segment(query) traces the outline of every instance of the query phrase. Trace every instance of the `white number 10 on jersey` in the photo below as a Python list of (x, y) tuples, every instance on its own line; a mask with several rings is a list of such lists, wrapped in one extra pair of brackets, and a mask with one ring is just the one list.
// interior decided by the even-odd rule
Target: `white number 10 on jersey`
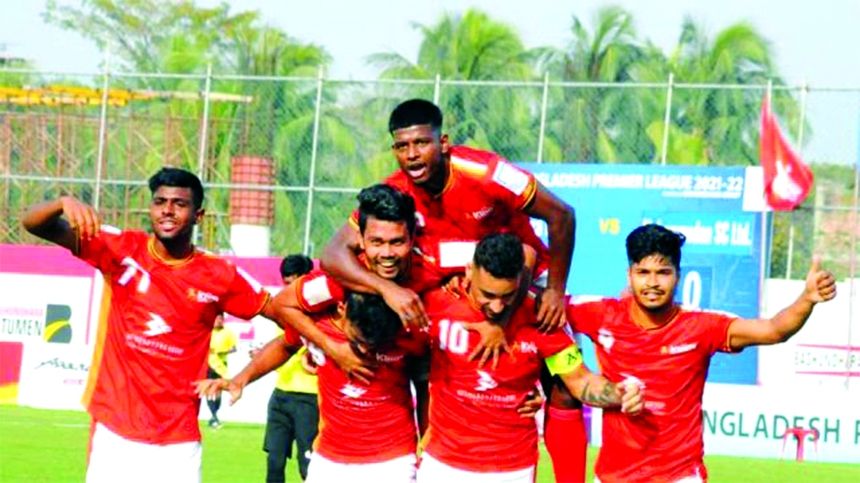
[(464, 328), (462, 322), (455, 322), (446, 319), (439, 321), (439, 345), (442, 350), (447, 350), (456, 354), (465, 354), (468, 349), (469, 335), (467, 329)]

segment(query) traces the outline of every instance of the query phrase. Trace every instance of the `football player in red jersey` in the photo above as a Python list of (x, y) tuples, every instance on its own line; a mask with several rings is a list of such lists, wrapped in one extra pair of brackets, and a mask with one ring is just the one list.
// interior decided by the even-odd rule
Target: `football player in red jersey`
[[(430, 322), (429, 328), (432, 344), (430, 387), (431, 392), (430, 419), (418, 480), (429, 482), (445, 481), (504, 482), (533, 483), (538, 455), (537, 430), (534, 420), (520, 418), (515, 409), (534, 386), (544, 365), (587, 404), (603, 407), (620, 407), (634, 414), (643, 408), (639, 387), (614, 384), (588, 370), (571, 335), (561, 328), (548, 331), (537, 330), (533, 300), (522, 298), (523, 246), (513, 234), (490, 234), (479, 242), (463, 283), (462, 298), (441, 289), (424, 295)], [(496, 367), (482, 367), (467, 357), (478, 339), (468, 331), (468, 324), (488, 320), (503, 326), (512, 350), (511, 356), (502, 359)]]
[(86, 482), (145, 481), (200, 481), (201, 448), (198, 415), (200, 401), (191, 383), (204, 377), (211, 333), (216, 315), (224, 311), (245, 320), (260, 314), (276, 320), (266, 290), (233, 263), (197, 249), (192, 242), (193, 227), (203, 215), (204, 190), (199, 179), (188, 171), (164, 167), (148, 180), (152, 195), (149, 212), (153, 235), (101, 225), (95, 209), (68, 195), (31, 206), (22, 219), (24, 227), (31, 233), (66, 248), (99, 270), (105, 277), (104, 298), (93, 359), (83, 402), (92, 419)]
[[(447, 238), (477, 240), (488, 234), (513, 227), (522, 241), (532, 246), (538, 253), (539, 265), (548, 265), (548, 277), (538, 318), (547, 328), (562, 326), (564, 319), (564, 294), (575, 238), (575, 218), (573, 209), (541, 186), (530, 173), (521, 170), (494, 153), (458, 146), (450, 146), (447, 135), (442, 133), (442, 114), (438, 107), (427, 101), (415, 99), (401, 103), (392, 113), (389, 122), (389, 130), (393, 138), (392, 149), (401, 168), (384, 181), (414, 197), (419, 218), (418, 246), (426, 234), (434, 244)], [(347, 224), (324, 249), (321, 259), (323, 267), (345, 282), (348, 288), (379, 293), (404, 320), (426, 326), (426, 317), (419, 297), (415, 292), (385, 280), (362, 269), (355, 256), (360, 241), (354, 229)], [(549, 251), (535, 234), (528, 221), (528, 215), (548, 222), (550, 244)]]
[[(311, 349), (317, 368), (319, 391), (320, 427), (308, 471), (307, 482), (357, 481), (414, 482), (417, 438), (412, 398), (405, 366), (408, 356), (426, 352), (426, 335), (405, 332), (397, 315), (376, 295), (349, 293), (338, 303), (314, 314), (292, 312), (289, 317), (302, 319), (317, 326), (326, 336), (340, 343), (347, 344), (357, 357), (373, 361), (377, 372), (370, 382), (357, 381), (317, 350)], [(303, 344), (299, 333), (288, 326), (283, 336), (272, 341), (232, 380), (209, 380), (198, 383), (198, 391), (210, 398), (221, 390), (229, 390), (234, 402), (240, 398), (244, 387), (283, 364)], [(303, 287), (300, 280), (284, 290), (314, 297), (323, 295), (324, 285), (310, 283)]]
[[(494, 153), (449, 144), (448, 136), (442, 132), (443, 117), (439, 107), (428, 101), (413, 98), (398, 105), (390, 115), (389, 130), (393, 138), (392, 148), (400, 168), (384, 181), (413, 196), (420, 217), (416, 244), (429, 254), (438, 254), (440, 266), (448, 265), (446, 256), (466, 263), (472, 253), (460, 254), (468, 245), (457, 242), (464, 240), (475, 242), (487, 234), (507, 230), (536, 250), (538, 256), (536, 285), (545, 287), (540, 296), (538, 320), (544, 330), (564, 324), (564, 296), (575, 240), (575, 211), (547, 190), (529, 173), (520, 169)], [(564, 384), (544, 371), (543, 386), (549, 398), (545, 422), (546, 444), (553, 461), (557, 480), (567, 483), (583, 481), (585, 476), (586, 438), (580, 402), (569, 394)], [(327, 246), (320, 257), (322, 265), (351, 289), (381, 294), (404, 320), (419, 325), (426, 324), (426, 316), (417, 293), (361, 270), (353, 253), (359, 247), (354, 228), (345, 225)], [(490, 347), (483, 354), (492, 352), (496, 361), (506, 344), (502, 337), (483, 331), (482, 345)], [(550, 245), (548, 249), (536, 235), (529, 221), (530, 216), (547, 221)], [(433, 245), (426, 248), (425, 239)]]
[(708, 368), (712, 355), (717, 352), (738, 352), (748, 346), (774, 344), (786, 341), (801, 329), (817, 303), (829, 301), (837, 294), (833, 275), (820, 269), (816, 257), (807, 275), (805, 290), (795, 302), (770, 319), (744, 319), (720, 313), (682, 308), (673, 301), (679, 278), (683, 236), (661, 226), (652, 224), (635, 228), (626, 239), (629, 264), (628, 278), (631, 294), (619, 300), (611, 299), (568, 306), (568, 317), (575, 331), (584, 333), (594, 341), (602, 374), (610, 380), (633, 380), (642, 386), (647, 398), (644, 411), (637, 418), (629, 418), (610, 408), (603, 412), (603, 443), (595, 470), (597, 480), (603, 483), (656, 481), (694, 483), (707, 481), (707, 473), (703, 463), (702, 400)]

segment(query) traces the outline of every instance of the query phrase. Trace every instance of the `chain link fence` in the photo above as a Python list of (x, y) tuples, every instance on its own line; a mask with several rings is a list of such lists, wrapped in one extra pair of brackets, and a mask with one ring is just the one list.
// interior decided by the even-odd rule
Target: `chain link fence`
[[(311, 78), (287, 78), (208, 75), (114, 74), (78, 75), (0, 69), (0, 243), (38, 243), (20, 227), (20, 216), (28, 204), (68, 193), (96, 206), (106, 223), (137, 229), (148, 229), (148, 177), (164, 164), (197, 172), (207, 185), (206, 216), (200, 230), (202, 246), (214, 251), (231, 253), (231, 196), (238, 191), (266, 193), (272, 209), (271, 252), (276, 255), (299, 252), (314, 255), (347, 218), (359, 189), (382, 179), (397, 166), (389, 150), (388, 114), (400, 101), (417, 96), (435, 101), (445, 113), (445, 129), (453, 143), (491, 149), (514, 161), (718, 165), (757, 165), (761, 98), (769, 89), (785, 131), (816, 171), (815, 191), (798, 211), (775, 214), (771, 271), (774, 277), (802, 278), (812, 253), (820, 253), (839, 279), (856, 276), (858, 256), (857, 170), (860, 129), (860, 90), (756, 85), (696, 85), (668, 82), (652, 84), (565, 83), (545, 79), (531, 82), (473, 81), (434, 79), (354, 81)], [(274, 166), (270, 178), (261, 184), (238, 181), (233, 170), (237, 159), (261, 160)]]

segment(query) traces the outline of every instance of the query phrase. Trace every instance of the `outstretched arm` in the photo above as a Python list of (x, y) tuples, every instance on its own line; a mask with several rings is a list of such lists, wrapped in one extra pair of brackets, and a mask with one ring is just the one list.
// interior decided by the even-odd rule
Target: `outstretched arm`
[(815, 305), (831, 300), (836, 296), (836, 283), (831, 273), (820, 269), (820, 259), (815, 256), (806, 278), (806, 285), (804, 291), (795, 302), (770, 319), (737, 319), (729, 326), (728, 335), (728, 344), (732, 351), (739, 351), (748, 346), (755, 345), (767, 345), (785, 342), (802, 328), (810, 316)]
[(564, 323), (564, 294), (571, 265), (571, 261), (575, 244), (575, 236), (576, 222), (574, 209), (538, 183), (535, 196), (531, 203), (523, 211), (530, 216), (542, 219), (547, 223), (549, 236), (549, 269), (547, 287), (542, 293), (538, 320), (544, 330), (559, 327)]
[(641, 411), (643, 407), (641, 388), (638, 384), (627, 383), (615, 384), (600, 375), (592, 373), (584, 364), (581, 353), (575, 344), (572, 344), (562, 350), (546, 358), (545, 362), (551, 375), (558, 376), (570, 392), (584, 404), (597, 407), (616, 407), (621, 406), (623, 412), (635, 414)]
[(203, 397), (214, 398), (223, 390), (227, 390), (231, 396), (230, 405), (234, 404), (241, 398), (244, 388), (248, 385), (284, 364), (300, 348), (288, 345), (284, 337), (279, 336), (265, 345), (242, 370), (238, 375), (231, 380), (225, 379), (207, 379), (194, 382), (195, 392)]
[(400, 317), (404, 324), (411, 324), (423, 327), (427, 325), (428, 320), (419, 296), (412, 290), (399, 286), (395, 282), (384, 279), (366, 269), (358, 260), (356, 254), (359, 249), (359, 235), (353, 227), (348, 224), (342, 227), (330, 240), (323, 250), (320, 259), (322, 268), (333, 275), (347, 289), (360, 292), (377, 294), (383, 297), (386, 302)]
[(100, 228), (100, 222), (97, 214), (93, 208), (70, 196), (62, 196), (57, 199), (31, 205), (23, 216), (22, 223), (26, 230), (36, 236), (64, 247), (74, 252), (77, 250), (78, 232), (82, 238), (86, 239), (96, 236)]
[(334, 361), (347, 375), (353, 375), (366, 382), (373, 376), (372, 370), (367, 366), (367, 362), (359, 357), (353, 352), (348, 343), (339, 343), (333, 340), (319, 328), (311, 317), (302, 310), (293, 287), (288, 286), (280, 291), (263, 310), (262, 315), (274, 321), (285, 329), (289, 326), (310, 342), (319, 348)]

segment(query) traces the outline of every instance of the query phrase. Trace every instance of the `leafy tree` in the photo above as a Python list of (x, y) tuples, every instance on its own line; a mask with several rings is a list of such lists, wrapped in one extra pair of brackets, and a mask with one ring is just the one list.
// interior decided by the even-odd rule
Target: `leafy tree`
[[(645, 136), (644, 124), (653, 114), (639, 89), (620, 89), (616, 86), (606, 87), (598, 85), (553, 87), (551, 94), (552, 106), (548, 114), (548, 161), (610, 162), (642, 162), (643, 153), (649, 152), (650, 144)], [(570, 41), (562, 48), (545, 47), (537, 50), (536, 61), (539, 70), (548, 73), (552, 81), (600, 83), (630, 82), (635, 80), (634, 71), (644, 55), (638, 39), (632, 15), (621, 7), (604, 7), (597, 11), (590, 30), (576, 15), (572, 20)]]

